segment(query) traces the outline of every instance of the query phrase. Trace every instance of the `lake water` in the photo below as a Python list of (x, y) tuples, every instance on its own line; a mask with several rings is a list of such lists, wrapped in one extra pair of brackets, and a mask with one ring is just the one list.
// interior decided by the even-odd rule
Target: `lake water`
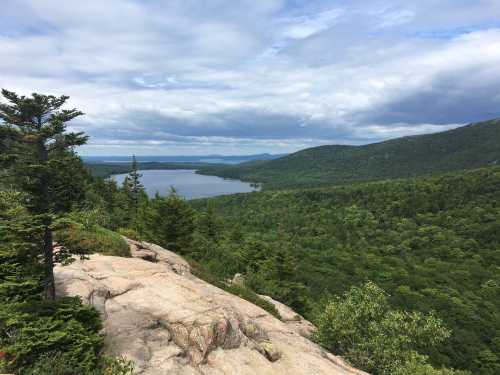
[[(143, 170), (138, 172), (142, 175), (141, 182), (145, 188), (148, 195), (152, 198), (157, 191), (162, 195), (167, 195), (171, 186), (174, 187), (179, 195), (187, 199), (203, 198), (236, 193), (252, 192), (258, 190), (248, 183), (237, 180), (224, 179), (219, 177), (202, 175), (196, 174), (194, 170)], [(122, 184), (127, 174), (120, 174), (111, 176), (118, 184)]]

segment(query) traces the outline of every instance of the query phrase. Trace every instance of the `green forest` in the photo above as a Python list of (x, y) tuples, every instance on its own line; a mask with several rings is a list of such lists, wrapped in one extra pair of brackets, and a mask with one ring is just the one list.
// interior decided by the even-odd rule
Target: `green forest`
[[(500, 168), (493, 167), (429, 178), (385, 181), (326, 188), (283, 191), (271, 191), (214, 198), (192, 202), (194, 207), (214, 219), (220, 235), (207, 245), (200, 261), (222, 277), (238, 272), (247, 274), (251, 286), (261, 293), (270, 294), (313, 319), (316, 310), (322, 308), (332, 296), (340, 296), (351, 287), (370, 280), (388, 292), (391, 306), (414, 311), (435, 312), (452, 331), (451, 337), (438, 348), (428, 352), (433, 363), (470, 370), (475, 374), (497, 374), (500, 370), (500, 267)], [(292, 285), (279, 285), (284, 279), (273, 276), (273, 268), (281, 262), (294, 270), (288, 273)]]
[[(132, 375), (134, 366), (123, 358), (108, 357), (100, 331), (102, 324), (98, 312), (75, 298), (58, 298), (54, 290), (54, 263), (64, 264), (97, 252), (126, 257), (131, 255), (122, 236), (156, 243), (187, 258), (196, 276), (264, 308), (279, 318), (277, 311), (258, 294), (266, 294), (300, 312), (318, 326), (314, 338), (319, 344), (374, 375), (448, 375), (469, 374), (492, 375), (500, 373), (500, 167), (494, 166), (431, 176), (389, 180), (382, 172), (375, 182), (348, 182), (315, 188), (316, 183), (296, 176), (299, 187), (186, 201), (173, 190), (149, 199), (141, 183), (140, 165), (134, 159), (123, 185), (91, 174), (76, 153), (76, 148), (89, 140), (85, 134), (67, 132), (67, 124), (82, 112), (61, 109), (69, 98), (35, 94), (26, 97), (4, 90), (0, 114), (1, 183), (0, 198), (0, 371), (34, 375)], [(245, 275), (244, 287), (226, 283), (236, 272)], [(410, 175), (422, 174), (417, 167)]]
[(305, 187), (385, 179), (421, 176), (489, 166), (498, 164), (500, 160), (500, 119), (471, 124), (470, 125), (439, 133), (399, 138), (383, 142), (360, 146), (330, 145), (306, 149), (275, 160), (250, 162), (232, 166), (206, 166), (200, 169), (200, 173), (263, 183), (265, 188)]

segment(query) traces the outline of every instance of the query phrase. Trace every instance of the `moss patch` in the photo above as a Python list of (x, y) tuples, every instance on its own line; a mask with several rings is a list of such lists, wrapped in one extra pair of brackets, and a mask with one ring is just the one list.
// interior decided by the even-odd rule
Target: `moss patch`
[(97, 253), (114, 256), (131, 257), (130, 247), (120, 234), (109, 230), (97, 225), (86, 227), (81, 224), (75, 223), (69, 227), (55, 232), (55, 238), (57, 242), (62, 244), (76, 253), (88, 254)]

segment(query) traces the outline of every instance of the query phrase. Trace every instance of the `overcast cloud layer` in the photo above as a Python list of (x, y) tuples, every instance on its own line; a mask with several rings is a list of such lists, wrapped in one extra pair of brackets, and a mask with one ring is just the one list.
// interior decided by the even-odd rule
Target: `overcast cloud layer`
[(74, 128), (85, 131), (92, 137), (90, 145), (83, 147), (84, 154), (101, 155), (207, 154), (211, 153), (242, 154), (265, 152), (281, 153), (321, 144), (361, 144), (406, 135), (445, 130), (465, 123), (500, 117), (500, 0), (386, 0), (382, 1), (290, 0), (2, 0), (0, 15), (0, 86), (26, 94), (34, 92), (71, 95), (71, 104), (86, 112), (86, 116), (74, 122)]

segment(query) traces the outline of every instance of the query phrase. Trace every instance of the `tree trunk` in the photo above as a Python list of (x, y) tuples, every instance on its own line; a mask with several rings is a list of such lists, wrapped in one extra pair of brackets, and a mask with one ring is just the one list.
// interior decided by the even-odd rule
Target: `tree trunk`
[[(45, 299), (50, 300), (55, 300), (55, 284), (53, 268), (54, 267), (53, 256), (53, 240), (52, 231), (50, 227), (51, 223), (49, 198), (49, 179), (50, 179), (48, 171), (44, 169), (40, 178), (41, 188), (41, 200), (40, 213), (46, 215), (44, 222), (44, 235), (43, 244), (44, 266), (44, 277)], [(44, 168), (46, 167), (48, 160), (48, 151), (43, 141), (39, 143), (40, 161)], [(41, 123), (41, 119), (39, 119), (39, 123)]]
[(53, 260), (53, 246), (52, 231), (49, 226), (48, 222), (45, 227), (44, 238), (44, 261), (45, 295), (45, 299), (50, 300), (55, 300), (55, 282), (53, 268), (54, 267)]

